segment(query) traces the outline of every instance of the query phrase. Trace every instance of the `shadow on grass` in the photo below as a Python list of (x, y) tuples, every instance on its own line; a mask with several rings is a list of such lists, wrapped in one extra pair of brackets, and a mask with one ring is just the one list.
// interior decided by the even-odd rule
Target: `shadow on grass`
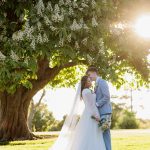
[(0, 145), (7, 145), (11, 142), (8, 141), (0, 141)]
[(15, 143), (11, 143), (7, 141), (8, 142), (0, 142), (0, 145), (15, 145), (13, 146), (18, 145), (25, 145), (27, 144), (23, 142)]
[(0, 146), (5, 146), (9, 145), (10, 146), (25, 145), (36, 145), (37, 143), (40, 144), (44, 144), (48, 142), (46, 141), (51, 142), (48, 140), (52, 140), (56, 138), (58, 136), (51, 136), (49, 137), (51, 138), (47, 138), (50, 136), (41, 136), (42, 138), (37, 139), (33, 140), (22, 140), (18, 141), (20, 140), (16, 141), (18, 140), (14, 141), (0, 141)]

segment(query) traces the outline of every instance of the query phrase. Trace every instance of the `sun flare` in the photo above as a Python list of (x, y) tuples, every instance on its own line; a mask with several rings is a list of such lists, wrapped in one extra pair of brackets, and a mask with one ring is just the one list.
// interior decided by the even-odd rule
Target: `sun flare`
[(136, 22), (135, 27), (135, 31), (141, 36), (145, 38), (150, 38), (150, 15), (148, 16), (149, 15), (145, 15), (140, 17), (139, 17)]

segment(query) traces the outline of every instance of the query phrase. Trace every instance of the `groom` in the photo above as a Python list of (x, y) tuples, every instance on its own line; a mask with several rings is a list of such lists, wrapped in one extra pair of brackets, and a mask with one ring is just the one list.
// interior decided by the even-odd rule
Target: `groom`
[[(110, 95), (109, 90), (107, 82), (98, 76), (98, 72), (96, 67), (92, 66), (90, 67), (89, 67), (86, 73), (90, 78), (91, 80), (96, 82), (95, 88), (96, 98), (96, 105), (98, 108), (100, 114), (101, 120), (105, 120), (109, 122), (111, 122), (112, 106), (111, 108)], [(106, 150), (111, 150), (111, 139), (110, 130), (109, 128), (103, 132), (103, 136), (106, 147)]]

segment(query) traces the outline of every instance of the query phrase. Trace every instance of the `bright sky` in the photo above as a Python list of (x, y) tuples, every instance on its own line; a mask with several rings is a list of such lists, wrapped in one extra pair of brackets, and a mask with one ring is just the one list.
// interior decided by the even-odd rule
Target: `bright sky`
[(150, 15), (143, 15), (139, 17), (138, 18), (136, 21), (135, 26), (135, 31), (142, 37), (146, 38), (150, 38)]
[[(43, 100), (43, 102), (47, 104), (50, 111), (52, 111), (56, 119), (61, 120), (63, 116), (67, 113), (68, 113), (71, 108), (73, 99), (75, 94), (75, 89), (67, 88), (59, 88), (61, 89), (51, 90), (46, 89), (46, 94)], [(149, 89), (143, 89), (140, 91), (134, 91), (133, 94), (133, 109), (136, 113), (137, 111), (137, 117), (145, 119), (150, 119), (150, 91), (147, 90)], [(126, 94), (129, 95), (129, 92), (127, 91), (122, 90), (124, 89), (117, 90), (111, 85), (109, 85), (111, 95), (116, 95), (121, 96)], [(130, 100), (121, 99), (123, 100), (116, 99), (112, 99), (110, 100), (116, 103), (126, 103), (127, 106), (130, 106)], [(34, 98), (35, 101), (38, 100), (41, 94), (41, 90)]]

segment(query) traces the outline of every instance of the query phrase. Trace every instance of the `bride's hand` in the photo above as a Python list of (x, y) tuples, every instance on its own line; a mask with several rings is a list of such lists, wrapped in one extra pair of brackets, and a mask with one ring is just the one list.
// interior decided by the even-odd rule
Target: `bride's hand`
[(99, 123), (100, 119), (100, 118), (96, 116), (95, 118), (97, 122), (98, 121)]

